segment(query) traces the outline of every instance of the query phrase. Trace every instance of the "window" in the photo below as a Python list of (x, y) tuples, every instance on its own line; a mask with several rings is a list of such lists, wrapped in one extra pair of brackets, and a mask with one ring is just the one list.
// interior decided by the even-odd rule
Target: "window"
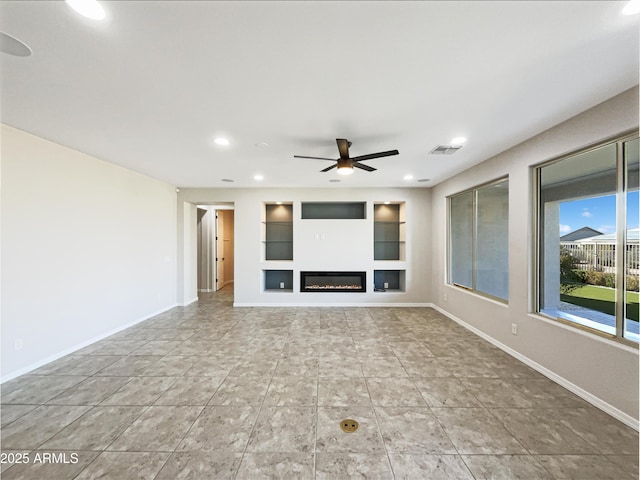
[(488, 295), (504, 301), (508, 301), (508, 180), (504, 179), (449, 197), (449, 283)]
[(636, 342), (640, 339), (638, 328), (638, 138), (625, 137), (548, 163), (536, 168), (538, 203), (537, 247), (538, 262), (537, 312), (615, 338)]
[(624, 336), (638, 341), (639, 327), (639, 295), (638, 291), (640, 267), (639, 234), (639, 207), (640, 203), (639, 194), (639, 168), (640, 162), (639, 141), (637, 138), (624, 143), (625, 182), (626, 202), (626, 225), (624, 242), (625, 246), (625, 299), (624, 303), (625, 313)]

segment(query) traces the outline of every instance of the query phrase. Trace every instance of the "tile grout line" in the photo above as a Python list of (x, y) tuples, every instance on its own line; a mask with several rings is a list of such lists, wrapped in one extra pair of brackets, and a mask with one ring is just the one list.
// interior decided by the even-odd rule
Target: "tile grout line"
[(377, 411), (373, 403), (373, 399), (370, 392), (369, 385), (366, 378), (364, 378), (365, 382), (365, 386), (369, 395), (369, 399), (376, 424), (377, 429), (382, 445), (385, 450), (385, 456), (393, 479), (395, 479), (395, 475), (390, 456), (389, 448), (384, 440)]
[[(145, 406), (148, 408), (146, 408), (108, 445), (81, 471), (78, 474), (75, 478), (80, 475), (83, 471), (87, 469), (105, 452), (109, 451), (108, 448), (122, 436), (153, 404)], [(169, 452), (168, 456), (156, 474), (154, 478), (158, 476), (164, 467), (166, 465), (177, 448), (179, 448), (180, 444), (195, 423), (195, 420), (191, 426), (183, 436), (174, 449), (173, 452)], [(148, 376), (136, 375), (134, 376), (129, 376), (129, 380), (117, 390), (103, 400), (114, 394), (126, 385), (130, 383), (134, 378), (146, 378)], [(155, 402), (181, 378), (185, 378), (184, 374), (175, 378), (174, 382), (157, 397), (154, 401)], [(163, 358), (169, 355), (170, 352), (160, 356), (161, 357), (150, 365), (146, 366), (145, 369), (154, 366)], [(109, 367), (107, 366), (99, 370), (92, 375), (97, 377), (97, 373), (98, 373)], [(200, 418), (206, 407), (205, 405), (196, 419)], [(136, 357), (130, 353), (130, 354), (123, 356), (121, 358), (132, 357)], [(162, 374), (148, 377), (164, 377)], [(183, 344), (187, 340), (183, 340), (176, 348)], [(149, 343), (150, 339), (145, 345)]]
[[(154, 479), (158, 477), (162, 471), (169, 461), (179, 448), (181, 444), (191, 431), (198, 420), (201, 418), (207, 407), (208, 403), (213, 397), (220, 387), (224, 381), (223, 379), (207, 402), (203, 405), (201, 411), (191, 425), (182, 436), (169, 456), (162, 466), (158, 471)], [(191, 377), (186, 377), (184, 375), (178, 378), (189, 378)], [(156, 401), (165, 394), (163, 393)], [(210, 378), (205, 376), (204, 378)], [(191, 404), (186, 406), (192, 406)], [(192, 405), (195, 406), (200, 406), (198, 405)]]
[[(491, 417), (496, 419), (501, 426), (522, 446), (524, 453), (515, 455), (505, 454), (495, 455), (496, 457), (500, 457), (500, 462), (509, 462), (508, 457), (515, 457), (522, 458), (523, 462), (527, 458), (531, 459), (531, 465), (535, 464), (541, 468), (544, 471), (551, 472), (538, 460), (546, 455), (532, 455), (530, 449), (525, 447), (506, 425), (498, 416), (501, 408), (506, 408), (513, 409), (515, 415), (516, 411), (531, 409), (526, 407), (520, 407), (500, 406), (500, 404), (496, 404), (493, 408), (487, 406), (482, 402), (478, 402), (481, 409), (489, 413)], [(406, 315), (401, 318), (397, 311), (395, 314), (398, 314), (398, 319), (394, 320), (395, 321), (400, 332), (394, 332), (393, 330), (387, 329), (381, 332), (378, 332), (378, 338), (384, 338), (385, 344), (389, 342), (402, 342), (409, 341), (407, 335), (400, 334), (402, 330), (415, 336), (423, 336), (428, 333), (421, 331), (417, 324), (414, 326), (415, 323), (419, 321), (419, 318), (414, 318), (413, 315)], [(245, 327), (258, 326), (261, 318), (264, 320), (266, 317), (260, 317), (260, 312), (256, 310), (256, 316), (251, 318), (251, 321), (244, 324), (242, 320), (236, 320), (233, 325), (238, 328), (234, 331), (232, 327), (231, 329), (227, 328), (224, 333), (214, 334), (211, 326), (209, 332), (212, 335), (208, 335), (206, 341), (216, 341), (221, 338), (227, 336), (228, 340), (235, 341), (240, 333), (247, 331)], [(589, 435), (591, 431), (589, 425), (584, 424), (585, 420), (584, 416), (590, 412), (585, 408), (583, 413), (577, 416), (578, 422), (574, 424), (571, 421), (573, 417), (567, 419), (567, 424), (563, 423), (564, 427), (581, 439), (588, 445), (593, 446), (592, 442), (587, 441), (585, 436)], [(246, 457), (245, 456), (247, 452), (252, 435), (255, 434), (257, 426), (257, 422), (261, 413), (266, 405), (266, 399), (270, 388), (273, 384), (275, 371), (267, 385), (266, 391), (259, 409), (257, 413), (243, 453), (239, 457), (239, 462), (234, 477), (238, 477), (240, 466)], [(313, 476), (317, 477), (316, 467), (317, 469), (318, 429), (318, 411), (320, 407), (319, 404), (319, 383), (320, 377), (318, 364), (318, 370), (316, 380), (315, 423), (316, 432), (315, 430), (313, 465)], [(201, 315), (199, 314), (190, 313), (188, 318), (182, 322), (186, 325), (186, 328), (196, 324), (195, 322), (201, 321), (205, 321), (207, 325), (212, 325), (215, 319), (210, 319), (216, 312), (208, 310)], [(96, 457), (88, 464), (79, 473), (75, 474), (74, 479), (88, 468), (95, 463), (96, 459), (106, 452), (109, 447), (118, 439), (122, 437), (123, 433), (142, 415), (153, 405), (151, 404), (146, 404), (140, 415), (129, 424), (106, 448), (95, 451)], [(586, 457), (591, 456), (600, 458), (617, 467), (621, 471), (628, 472), (629, 479), (633, 476), (632, 472), (628, 470), (633, 468), (628, 464), (626, 460), (621, 463), (620, 466), (605, 454), (601, 453), (596, 449), (594, 453), (589, 455), (585, 454), (581, 456)], [(173, 449), (173, 452), (163, 452), (169, 454), (156, 474), (157, 477), (179, 447), (180, 444), (192, 430), (194, 425), (203, 414), (207, 407), (207, 405), (205, 405), (196, 419), (180, 440), (177, 447)], [(109, 368), (109, 365), (88, 376), (83, 380), (77, 384), (62, 392), (52, 399), (50, 399), (43, 403), (34, 406), (35, 408), (52, 406), (47, 403), (73, 389), (80, 385), (91, 378), (105, 378), (97, 374), (103, 370)], [(361, 372), (363, 376), (369, 397), (369, 405), (374, 413), (374, 417), (379, 435), (382, 436), (382, 430), (379, 416), (373, 401), (367, 380), (369, 377), (364, 377), (364, 372)], [(116, 391), (123, 387), (133, 380), (133, 378), (148, 378), (171, 376), (177, 377), (175, 381), (179, 381), (180, 378), (188, 378), (183, 375), (178, 376), (174, 375), (135, 375), (135, 377), (129, 376), (127, 382), (120, 386)], [(95, 410), (95, 408), (103, 405), (100, 404), (96, 405), (82, 405), (85, 407), (89, 407), (89, 409), (68, 425), (65, 426), (54, 434), (51, 438), (54, 437), (74, 423), (82, 418), (86, 415)], [(330, 339), (334, 334), (332, 319), (330, 318), (325, 322), (321, 324), (327, 327), (325, 330), (319, 330), (319, 335), (325, 335)], [(535, 410), (546, 409), (556, 411), (558, 415), (563, 415), (562, 410), (571, 411), (576, 410), (573, 407), (557, 408), (543, 404), (539, 408), (536, 403)], [(471, 475), (471, 476), (475, 478), (475, 476), (462, 456), (458, 448), (451, 442), (458, 457), (462, 460), (461, 467), (464, 466)], [(455, 379), (464, 386), (473, 378), (471, 377), (461, 377), (455, 375), (447, 378)], [(391, 461), (388, 447), (385, 443), (383, 438), (383, 445), (385, 449), (388, 464), (391, 470), (391, 474), (395, 475)], [(504, 370), (497, 371), (499, 379), (506, 381), (510, 381), (510, 376), (508, 379), (508, 371)], [(220, 387), (228, 377), (231, 370), (229, 370), (207, 402), (208, 403), (218, 391)], [(276, 371), (283, 358), (285, 346), (284, 345), (280, 352), (279, 360), (275, 363)], [(451, 439), (438, 418), (434, 415), (436, 422), (442, 429), (447, 438)], [(483, 455), (479, 453), (477, 454), (468, 455), (468, 457), (477, 457), (480, 462)], [(159, 356), (159, 358), (154, 365), (161, 361), (169, 355), (168, 353)], [(415, 384), (416, 377), (410, 376), (406, 377), (414, 386)], [(265, 328), (270, 328), (261, 330), (266, 335), (271, 335), (270, 326)], [(394, 356), (399, 362), (403, 369), (405, 368), (403, 362), (394, 352)], [(474, 357), (490, 359), (488, 355), (475, 354)], [(33, 409), (12, 421), (9, 425), (13, 424), (13, 421), (18, 420), (33, 411)], [(359, 364), (362, 370), (363, 360), (357, 356), (355, 357)], [(455, 407), (444, 407), (442, 408), (448, 408), (452, 415), (455, 411)], [(498, 397), (493, 398), (487, 405), (493, 405)], [(293, 338), (293, 335), (290, 330), (287, 335), (287, 339)], [(351, 329), (351, 325), (349, 325), (352, 340), (354, 336), (354, 330)], [(127, 354), (121, 358), (130, 357), (135, 357), (135, 355)], [(259, 342), (255, 345), (253, 344), (249, 345), (256, 348), (260, 347)], [(384, 325), (379, 314), (378, 318), (380, 325)], [(228, 317), (224, 316), (221, 320), (222, 322), (226, 322)], [(477, 392), (475, 396), (471, 391), (469, 393), (472, 398), (476, 398)], [(628, 455), (629, 459), (638, 458), (634, 455)], [(613, 442), (613, 439), (610, 440), (606, 435), (605, 440), (609, 442)], [(507, 395), (504, 399), (508, 402), (511, 397)], [(426, 406), (430, 409), (432, 408), (425, 399)], [(424, 344), (429, 348), (429, 344), (425, 341), (420, 342)], [(107, 398), (116, 392), (112, 392), (104, 397)], [(32, 450), (35, 451), (43, 445), (41, 444)], [(45, 375), (42, 376), (44, 377), (56, 376), (52, 374)], [(119, 375), (115, 375), (114, 378), (123, 378)], [(147, 340), (146, 344), (150, 343), (153, 340)], [(418, 391), (423, 399), (422, 393), (419, 389)], [(161, 398), (164, 393), (163, 391), (158, 398)], [(475, 465), (476, 460), (471, 459), (474, 465)], [(468, 347), (474, 347), (469, 342)], [(555, 457), (551, 454), (548, 454), (549, 457)], [(51, 439), (47, 439), (44, 443), (48, 442)], [(466, 340), (462, 344), (467, 345)], [(387, 312), (389, 315), (394, 312)], [(90, 358), (92, 357), (87, 355), (86, 358)], [(520, 460), (514, 460), (515, 462), (519, 462)], [(339, 356), (341, 354), (337, 353), (335, 354)], [(288, 326), (292, 326), (290, 322)], [(435, 354), (434, 358), (438, 358)], [(499, 359), (495, 359), (496, 363)], [(459, 367), (463, 367), (462, 363)], [(623, 478), (621, 474), (619, 478)], [(345, 452), (340, 453), (345, 455)], [(171, 388), (170, 385), (167, 390)], [(626, 474), (624, 478), (627, 478)], [(585, 451), (587, 451), (585, 446)], [(419, 456), (424, 457), (424, 455)], [(374, 378), (378, 377), (370, 377)]]
[(248, 449), (252, 436), (258, 422), (262, 410), (268, 394), (269, 389), (273, 380), (273, 374), (275, 372), (280, 361), (279, 358), (272, 373), (263, 398), (254, 421), (252, 428), (248, 436), (247, 442), (241, 456), (239, 464), (237, 469), (234, 475), (233, 479), (236, 480)]
[[(319, 387), (320, 373), (320, 359), (319, 355), (313, 358), (318, 358), (317, 365), (316, 384), (315, 407), (315, 416), (314, 420), (315, 426), (314, 447), (313, 456), (313, 469), (312, 476), (314, 480), (318, 479), (317, 478), (317, 468), (318, 446), (318, 438), (319, 418), (318, 414), (319, 404), (319, 397), (320, 391)], [(315, 352), (316, 354), (319, 352)]]
[[(86, 470), (94, 463), (95, 463), (100, 456), (107, 451), (107, 448), (118, 438), (126, 431), (128, 427), (127, 427), (118, 435), (107, 445), (103, 448), (99, 450), (90, 450), (93, 451), (99, 451), (98, 455), (90, 462), (80, 471), (78, 473), (74, 478), (76, 478), (82, 474)], [(135, 422), (138, 419), (148, 410), (149, 406), (146, 406), (138, 416), (134, 418), (129, 426)], [(98, 406), (95, 406), (86, 412), (86, 414), (94, 410)], [(62, 432), (63, 430), (72, 425), (75, 421), (66, 427), (61, 430), (58, 433)], [(81, 417), (76, 420), (80, 420)]]

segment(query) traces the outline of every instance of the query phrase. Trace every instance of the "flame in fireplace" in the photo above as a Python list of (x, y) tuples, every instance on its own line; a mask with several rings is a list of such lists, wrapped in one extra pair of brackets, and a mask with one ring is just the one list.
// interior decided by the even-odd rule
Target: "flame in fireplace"
[(363, 286), (355, 284), (347, 285), (328, 285), (330, 284), (324, 285), (314, 284), (312, 285), (306, 285), (305, 288), (308, 289), (322, 290), (325, 289), (342, 289), (361, 290)]

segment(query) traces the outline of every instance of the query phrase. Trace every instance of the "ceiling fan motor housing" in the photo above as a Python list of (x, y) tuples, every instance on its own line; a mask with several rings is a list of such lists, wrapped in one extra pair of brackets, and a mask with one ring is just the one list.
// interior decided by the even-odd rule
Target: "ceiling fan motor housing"
[[(370, 172), (376, 171), (376, 168), (360, 163), (362, 161), (395, 155), (399, 154), (398, 150), (393, 150), (358, 156), (351, 158), (349, 155), (349, 148), (353, 143), (345, 139), (336, 139), (340, 157), (335, 162), (335, 164), (320, 171), (323, 172), (327, 172), (337, 167), (337, 172), (343, 175), (347, 175), (353, 172), (354, 167)], [(299, 158), (314, 159), (334, 161), (333, 159), (321, 157), (317, 157), (294, 155), (295, 158)]]
[(348, 158), (342, 158), (337, 160), (337, 165), (338, 169), (343, 168), (353, 168), (353, 163), (352, 159)]

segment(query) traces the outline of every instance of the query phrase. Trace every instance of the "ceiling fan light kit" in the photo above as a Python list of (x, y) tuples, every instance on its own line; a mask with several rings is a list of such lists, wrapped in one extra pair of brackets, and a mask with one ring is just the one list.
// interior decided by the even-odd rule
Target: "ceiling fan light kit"
[(337, 173), (341, 175), (351, 175), (353, 172), (353, 167), (352, 165), (342, 164), (343, 165), (338, 165), (337, 169)]
[(367, 160), (389, 156), (398, 155), (398, 150), (393, 150), (364, 155), (353, 157), (349, 157), (349, 148), (353, 143), (345, 139), (336, 139), (340, 157), (339, 159), (333, 159), (321, 157), (294, 155), (294, 158), (316, 159), (336, 162), (335, 164), (320, 171), (321, 172), (326, 172), (336, 168), (339, 175), (349, 175), (353, 173), (354, 167), (370, 172), (378, 170), (360, 162)]

